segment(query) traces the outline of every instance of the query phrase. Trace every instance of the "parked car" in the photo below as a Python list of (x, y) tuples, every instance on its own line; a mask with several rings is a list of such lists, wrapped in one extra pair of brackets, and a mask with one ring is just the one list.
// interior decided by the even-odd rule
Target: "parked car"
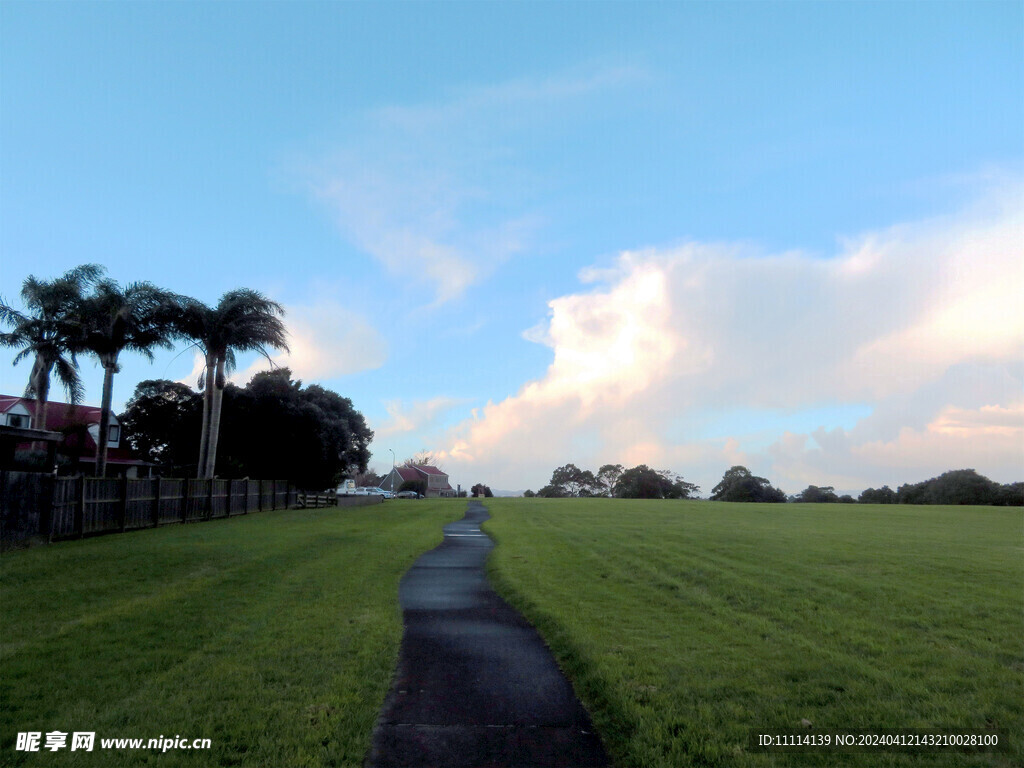
[(422, 498), (419, 494), (414, 491), (408, 490), (396, 493), (397, 498), (407, 499), (411, 499)]
[(365, 488), (367, 495), (379, 495), (386, 499), (393, 498), (393, 494), (389, 491), (378, 487), (369, 487)]
[(337, 495), (352, 495), (355, 493), (356, 487), (353, 480), (343, 480), (336, 490)]

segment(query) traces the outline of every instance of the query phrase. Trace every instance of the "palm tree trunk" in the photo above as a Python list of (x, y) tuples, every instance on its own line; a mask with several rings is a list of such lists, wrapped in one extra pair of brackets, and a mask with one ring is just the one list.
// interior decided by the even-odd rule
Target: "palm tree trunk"
[(47, 424), (47, 406), (49, 383), (49, 372), (41, 359), (37, 355), (30, 378), (30, 387), (34, 394), (36, 403), (34, 428), (45, 431)]
[(212, 410), (212, 402), (214, 387), (216, 359), (212, 353), (206, 353), (206, 378), (203, 401), (203, 411), (200, 448), (196, 474), (197, 478), (203, 479), (207, 477), (206, 470), (210, 432), (210, 421)]
[(211, 402), (210, 424), (207, 461), (206, 462), (206, 478), (213, 478), (215, 474), (216, 457), (221, 417), (221, 408), (223, 396), (225, 365), (225, 359), (221, 355), (217, 361), (216, 371)]
[(117, 367), (116, 360), (102, 359), (104, 373), (99, 431), (97, 438), (97, 451), (95, 467), (95, 477), (104, 478), (106, 471), (112, 396), (112, 384), (115, 371)]

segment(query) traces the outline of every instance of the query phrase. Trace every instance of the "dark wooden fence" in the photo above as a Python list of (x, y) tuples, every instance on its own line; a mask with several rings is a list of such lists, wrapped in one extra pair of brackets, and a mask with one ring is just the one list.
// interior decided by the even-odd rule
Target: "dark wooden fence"
[(222, 518), (259, 511), (286, 509), (296, 504), (297, 494), (285, 481), (265, 480), (207, 480), (172, 478), (117, 478), (55, 477), (45, 474), (4, 471), (0, 473), (0, 543), (6, 547), (34, 537), (41, 537), (49, 541), (95, 534)]

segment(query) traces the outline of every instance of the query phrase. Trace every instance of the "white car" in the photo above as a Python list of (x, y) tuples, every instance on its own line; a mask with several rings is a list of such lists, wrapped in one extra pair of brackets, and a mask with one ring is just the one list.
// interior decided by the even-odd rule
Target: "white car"
[(386, 499), (393, 498), (394, 494), (390, 491), (377, 487), (368, 487), (364, 490), (366, 490), (368, 495), (379, 495)]

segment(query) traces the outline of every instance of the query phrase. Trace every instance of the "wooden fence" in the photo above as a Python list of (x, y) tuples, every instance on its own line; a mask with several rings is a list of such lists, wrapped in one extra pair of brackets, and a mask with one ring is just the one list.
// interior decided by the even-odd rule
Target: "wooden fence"
[(258, 511), (287, 509), (297, 501), (297, 494), (285, 481), (265, 480), (208, 480), (173, 478), (121, 478), (53, 477), (48, 475), (3, 471), (0, 480), (0, 539), (4, 546), (37, 536), (52, 540), (227, 517)]

